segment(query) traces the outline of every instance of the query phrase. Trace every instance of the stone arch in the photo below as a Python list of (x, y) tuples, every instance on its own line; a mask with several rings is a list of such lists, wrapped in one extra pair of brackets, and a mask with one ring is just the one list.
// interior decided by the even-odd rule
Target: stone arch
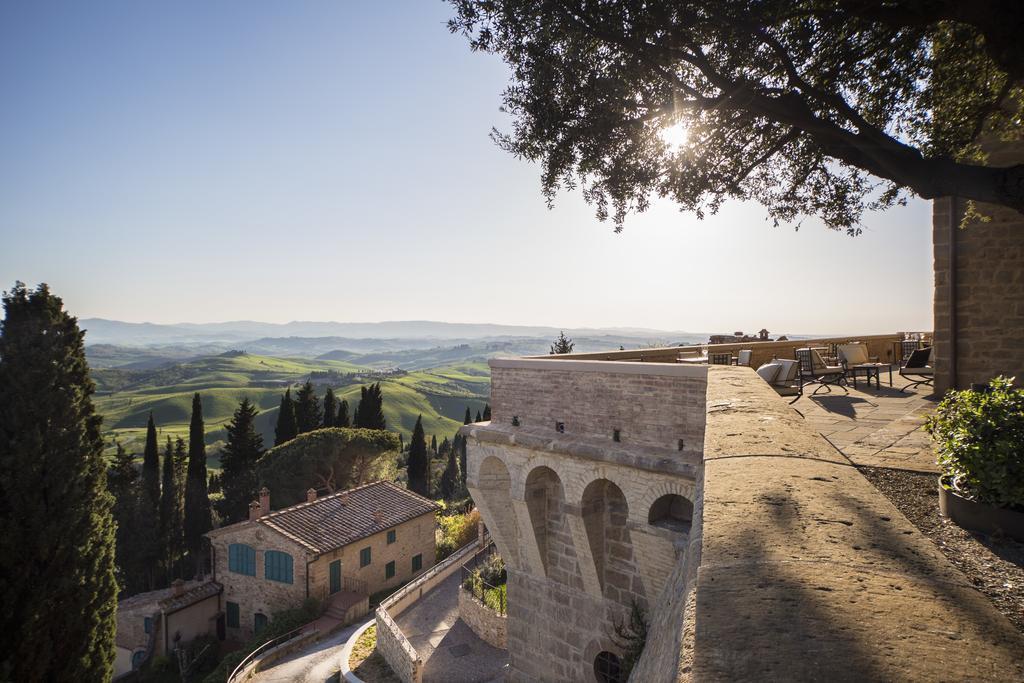
[(571, 533), (567, 520), (567, 507), (562, 482), (556, 471), (544, 464), (531, 469), (525, 480), (525, 498), (531, 526), (544, 573), (550, 579), (578, 588), (583, 587)]
[(684, 479), (660, 477), (651, 481), (643, 488), (643, 492), (636, 500), (630, 499), (632, 518), (638, 525), (645, 526), (649, 523), (649, 511), (656, 500), (668, 494), (674, 494), (686, 499), (691, 502), (695, 500), (696, 491), (694, 482)]
[(689, 532), (692, 524), (693, 512), (693, 502), (678, 494), (670, 493), (661, 496), (654, 501), (648, 511), (648, 521), (650, 525), (678, 532)]
[(477, 488), (485, 495), (477, 497), (485, 502), (492, 527), (490, 531), (502, 555), (511, 566), (518, 566), (519, 535), (511, 495), (512, 482), (510, 472), (504, 461), (496, 456), (489, 455), (480, 462), (477, 474)]
[(643, 594), (634, 560), (632, 541), (628, 525), (629, 511), (627, 500), (621, 488), (611, 480), (602, 478), (590, 482), (583, 492), (580, 506), (596, 574), (603, 596), (627, 607), (633, 598), (642, 598)]

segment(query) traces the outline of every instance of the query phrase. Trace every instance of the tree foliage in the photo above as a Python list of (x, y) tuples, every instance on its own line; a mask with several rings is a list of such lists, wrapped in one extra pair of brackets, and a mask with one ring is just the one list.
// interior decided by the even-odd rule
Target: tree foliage
[(278, 446), (294, 438), (298, 433), (296, 418), (294, 401), (292, 400), (289, 387), (282, 397), (275, 429), (275, 440), (274, 445)]
[(318, 429), (322, 426), (322, 412), (319, 400), (315, 393), (315, 389), (311, 382), (307, 381), (297, 393), (295, 403), (295, 417), (298, 434), (306, 433)]
[(141, 479), (141, 488), (138, 511), (138, 533), (135, 551), (139, 556), (139, 561), (144, 573), (146, 588), (152, 590), (156, 588), (158, 576), (157, 568), (162, 556), (159, 540), (160, 474), (159, 452), (156, 427), (152, 412), (150, 412), (147, 424)]
[(258, 481), (256, 473), (256, 464), (263, 453), (263, 438), (254, 423), (259, 410), (247, 398), (243, 399), (226, 428), (227, 436), (226, 443), (221, 453), (221, 488), (224, 494), (218, 506), (218, 512), (226, 523), (231, 523), (245, 520), (248, 515), (248, 504), (257, 498)]
[(278, 508), (306, 501), (306, 492), (310, 487), (329, 493), (372, 481), (383, 479), (393, 480), (395, 475), (395, 456), (398, 450), (398, 437), (394, 433), (381, 430), (329, 428), (302, 434), (286, 444), (269, 449), (258, 461), (256, 471), (260, 485), (269, 487), (273, 506)]
[(422, 426), (422, 415), (419, 415), (414, 427), (410, 441), (407, 467), (408, 489), (423, 496), (429, 496), (430, 488), (430, 460), (428, 456), (424, 430)]
[(95, 413), (91, 398), (94, 391), (85, 356), (82, 331), (45, 284), (31, 291), (19, 282), (3, 298), (6, 315), (0, 326), (0, 591), (0, 633), (0, 681), (104, 681), (112, 677), (115, 652), (117, 582), (115, 572), (115, 525), (111, 512), (113, 501), (108, 491), (99, 416)]
[[(159, 510), (159, 528), (158, 533), (162, 573), (167, 583), (176, 575), (183, 539), (179, 485), (179, 478), (176, 472), (176, 448), (170, 436), (167, 437), (164, 451), (161, 482), (161, 494)], [(183, 442), (180, 451), (184, 452)]]
[(342, 399), (338, 405), (338, 410), (334, 425), (331, 425), (342, 428), (347, 428), (352, 426), (349, 410), (349, 405), (346, 399)]
[(122, 591), (129, 595), (144, 590), (147, 586), (138, 545), (140, 537), (139, 509), (141, 498), (140, 475), (134, 464), (134, 457), (126, 451), (122, 444), (116, 443), (116, 453), (108, 468), (107, 475), (107, 487), (113, 499), (112, 513), (117, 526), (116, 533), (116, 558), (119, 584)]
[(188, 447), (188, 461), (184, 497), (184, 539), (185, 547), (192, 557), (197, 574), (202, 569), (203, 543), (203, 535), (212, 529), (212, 513), (208, 489), (208, 480), (205, 445), (205, 433), (200, 393), (196, 392), (193, 398)]
[(468, 37), (472, 49), (500, 55), (512, 68), (512, 83), (503, 94), (504, 108), (513, 116), (512, 131), (492, 134), (500, 148), (543, 165), (542, 188), (549, 204), (560, 190), (580, 186), (602, 220), (610, 217), (619, 231), (628, 213), (646, 210), (653, 196), (666, 197), (702, 217), (728, 199), (759, 200), (777, 224), (816, 214), (830, 227), (858, 233), (863, 212), (904, 202), (907, 190), (927, 199), (952, 195), (1024, 209), (1024, 164), (999, 169), (980, 165), (985, 159), (976, 143), (979, 131), (1019, 139), (1023, 128), (1024, 4), (1017, 0), (971, 3), (954, 0), (899, 0), (883, 3), (864, 0), (760, 2), (752, 0), (595, 2), (591, 0), (449, 0), (455, 12), (448, 29)]
[(449, 448), (447, 455), (447, 463), (441, 477), (441, 493), (444, 499), (449, 500), (453, 500), (460, 496), (463, 488), (463, 480), (457, 455), (455, 451)]
[(550, 355), (563, 354), (568, 354), (572, 352), (574, 347), (574, 343), (572, 339), (565, 336), (564, 331), (560, 331), (560, 334), (558, 338), (550, 348)]
[(386, 423), (383, 412), (383, 397), (380, 382), (361, 387), (361, 398), (356, 410), (353, 426), (360, 428), (386, 430)]
[(322, 427), (332, 427), (336, 426), (337, 414), (337, 401), (332, 388), (328, 387), (326, 390), (323, 402), (323, 412)]

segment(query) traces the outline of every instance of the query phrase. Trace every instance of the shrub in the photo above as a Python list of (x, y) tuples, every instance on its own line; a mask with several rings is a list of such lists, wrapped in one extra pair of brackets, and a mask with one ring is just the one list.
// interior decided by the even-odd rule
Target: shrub
[(629, 624), (615, 622), (613, 640), (623, 651), (621, 666), (623, 680), (627, 679), (644, 651), (649, 627), (643, 607), (634, 599), (631, 604)]
[(1013, 388), (1013, 378), (997, 377), (991, 381), (986, 391), (967, 390), (950, 392), (926, 422), (926, 429), (935, 441), (938, 462), (948, 482), (942, 484), (978, 502), (997, 506), (1024, 510), (1024, 391)]
[(438, 514), (437, 520), (438, 524), (436, 559), (439, 562), (447, 557), (457, 550), (473, 540), (477, 534), (477, 526), (480, 519), (479, 511), (474, 510), (466, 514)]

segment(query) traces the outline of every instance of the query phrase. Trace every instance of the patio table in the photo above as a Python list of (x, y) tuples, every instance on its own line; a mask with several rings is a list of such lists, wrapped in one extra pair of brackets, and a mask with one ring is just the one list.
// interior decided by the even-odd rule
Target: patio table
[(872, 376), (875, 380), (876, 388), (880, 389), (880, 370), (887, 369), (889, 377), (888, 381), (890, 388), (892, 385), (892, 364), (888, 363), (864, 363), (847, 367), (847, 375), (852, 378), (855, 389), (857, 385), (857, 375), (860, 374), (866, 376), (868, 387), (870, 388)]

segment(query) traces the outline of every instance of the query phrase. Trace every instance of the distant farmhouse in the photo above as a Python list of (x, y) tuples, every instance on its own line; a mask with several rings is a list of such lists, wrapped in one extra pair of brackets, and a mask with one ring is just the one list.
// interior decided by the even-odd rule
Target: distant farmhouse
[(300, 606), (305, 599), (313, 598), (327, 604), (328, 614), (348, 622), (368, 612), (368, 595), (400, 585), (435, 564), (435, 503), (390, 482), (380, 481), (318, 498), (315, 490), (309, 490), (307, 502), (270, 512), (270, 493), (265, 487), (260, 494), (260, 502), (250, 505), (250, 520), (210, 531), (207, 535), (211, 542), (215, 581), (224, 587), (221, 596), (227, 639), (245, 640), (265, 625), (273, 613)]

